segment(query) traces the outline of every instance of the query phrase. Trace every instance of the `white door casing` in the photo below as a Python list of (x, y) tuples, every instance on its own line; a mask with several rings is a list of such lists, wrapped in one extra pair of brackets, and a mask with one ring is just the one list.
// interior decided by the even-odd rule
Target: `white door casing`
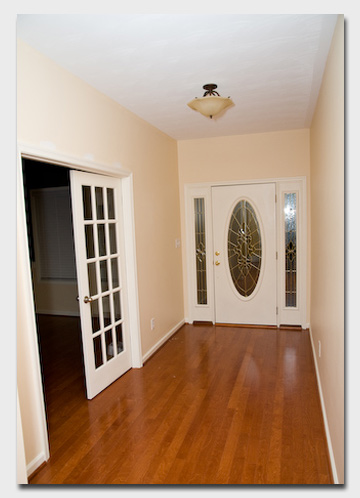
[(89, 400), (132, 367), (128, 314), (128, 303), (126, 291), (126, 267), (124, 245), (124, 233), (122, 223), (122, 200), (120, 179), (74, 171), (70, 172), (76, 261), (83, 348), (87, 391)]
[[(215, 314), (217, 323), (268, 325), (276, 325), (276, 228), (275, 205), (275, 184), (266, 184), (238, 185), (212, 188), (213, 228), (215, 266), (214, 267), (215, 299)], [(240, 269), (236, 274), (245, 281), (251, 281), (249, 272), (249, 268), (254, 267), (251, 254), (253, 246), (255, 252), (255, 245), (258, 245), (260, 270), (257, 281), (249, 293), (239, 292), (234, 283), (231, 273), (229, 260), (233, 261), (236, 269)], [(243, 228), (232, 215), (234, 208), (243, 200), (251, 210), (251, 205), (260, 230), (260, 237), (255, 244), (255, 238), (256, 234), (249, 229), (249, 224), (244, 222)], [(230, 221), (234, 219), (232, 233), (236, 232), (228, 250), (228, 237)], [(246, 251), (249, 257), (239, 256), (239, 251)], [(244, 209), (245, 214), (249, 211)], [(229, 253), (233, 255), (230, 259)]]

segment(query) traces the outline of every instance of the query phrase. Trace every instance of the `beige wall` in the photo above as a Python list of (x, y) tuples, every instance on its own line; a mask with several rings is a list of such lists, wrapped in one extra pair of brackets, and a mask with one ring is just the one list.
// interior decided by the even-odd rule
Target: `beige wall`
[[(305, 176), (307, 180), (307, 198), (309, 196), (310, 153), (309, 129), (300, 130), (214, 138), (182, 141), (178, 142), (179, 182), (180, 189), (181, 217), (183, 239), (185, 236), (184, 185), (188, 183), (247, 180)], [(183, 241), (183, 256), (185, 307), (185, 316), (187, 316), (187, 286), (185, 241)], [(308, 241), (310, 241), (310, 226), (309, 219), (310, 212), (308, 208)], [(308, 259), (310, 255), (310, 246), (308, 242)], [(305, 321), (309, 322), (309, 313)], [(308, 277), (308, 291), (310, 285)], [(309, 309), (309, 296), (307, 309)]]
[(317, 360), (339, 482), (344, 482), (344, 26), (343, 16), (339, 16), (310, 132), (311, 150), (311, 190), (312, 224), (311, 232), (312, 242), (311, 258), (312, 262), (311, 285), (311, 328), (316, 350), (320, 339), (322, 347), (322, 355)]
[[(51, 143), (57, 152), (80, 159), (91, 154), (95, 161), (106, 166), (120, 165), (124, 169), (133, 172), (136, 243), (142, 350), (143, 355), (184, 318), (183, 303), (181, 250), (175, 248), (175, 239), (180, 237), (179, 194), (177, 162), (177, 145), (175, 141), (80, 80), (18, 39), (18, 66), (17, 70), (18, 92), (18, 141), (36, 147), (43, 147), (45, 143)], [(29, 370), (32, 366), (28, 361), (22, 362), (22, 356), (27, 353), (19, 347), (19, 393), (21, 408), (24, 418), (24, 434), (27, 463), (36, 457), (37, 445), (36, 441), (37, 435), (31, 420), (25, 421), (34, 411), (31, 405), (31, 391)], [(25, 325), (19, 329), (18, 343), (22, 344)], [(155, 329), (150, 331), (150, 321), (153, 316), (156, 321)]]
[(79, 306), (77, 300), (78, 293), (77, 282), (57, 282), (42, 280), (37, 273), (35, 263), (32, 266), (33, 287), (36, 313), (74, 316), (79, 316)]
[(227, 181), (299, 176), (305, 176), (309, 174), (309, 130), (303, 129), (301, 130), (233, 136), (204, 139), (178, 141), (180, 190), (185, 183)]

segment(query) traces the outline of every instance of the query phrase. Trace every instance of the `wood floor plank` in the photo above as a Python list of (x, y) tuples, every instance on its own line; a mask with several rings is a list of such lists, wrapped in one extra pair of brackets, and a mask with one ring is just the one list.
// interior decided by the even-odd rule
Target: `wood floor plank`
[(38, 317), (50, 444), (50, 460), (30, 479), (30, 484), (328, 484), (332, 482), (324, 428), (308, 331), (213, 326), (209, 325), (184, 326), (139, 369), (131, 370), (90, 401), (86, 400), (78, 319), (69, 317), (43, 317)]

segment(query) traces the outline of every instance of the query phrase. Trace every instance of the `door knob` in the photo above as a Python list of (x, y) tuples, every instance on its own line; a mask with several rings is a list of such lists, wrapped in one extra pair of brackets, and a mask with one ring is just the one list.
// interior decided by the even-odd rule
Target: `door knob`
[(221, 264), (220, 263), (217, 259), (217, 261), (215, 261), (215, 265), (217, 266)]
[(220, 254), (219, 250), (218, 252), (217, 250), (215, 253), (216, 256), (219, 256)]
[(93, 300), (91, 297), (85, 296), (84, 299), (84, 303), (91, 303)]

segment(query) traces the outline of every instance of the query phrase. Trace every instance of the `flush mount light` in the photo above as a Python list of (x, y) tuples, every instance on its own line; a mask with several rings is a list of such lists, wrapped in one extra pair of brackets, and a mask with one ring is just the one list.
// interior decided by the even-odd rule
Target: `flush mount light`
[(199, 98), (195, 98), (187, 104), (190, 108), (199, 112), (205, 116), (211, 118), (223, 110), (230, 106), (234, 104), (230, 97), (226, 98), (220, 96), (216, 90), (217, 86), (216, 84), (206, 84), (202, 87), (205, 91), (203, 97)]

